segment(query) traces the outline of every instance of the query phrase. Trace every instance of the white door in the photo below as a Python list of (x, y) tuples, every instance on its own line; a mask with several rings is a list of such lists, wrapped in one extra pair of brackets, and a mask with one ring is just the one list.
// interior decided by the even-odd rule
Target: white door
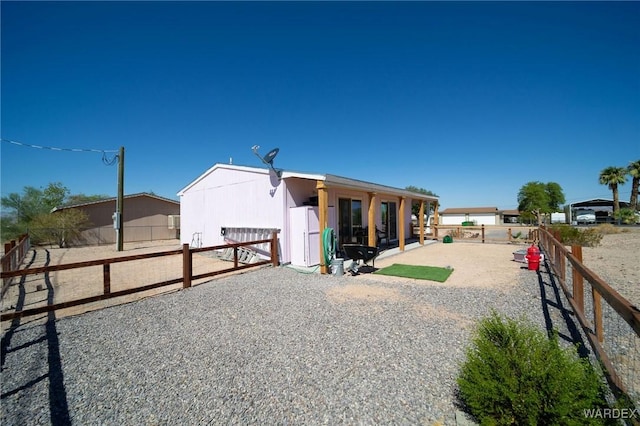
[(319, 264), (320, 260), (319, 254), (320, 250), (319, 218), (318, 207), (304, 206), (302, 207), (295, 207), (290, 209), (290, 236), (291, 264), (297, 266), (311, 266)]

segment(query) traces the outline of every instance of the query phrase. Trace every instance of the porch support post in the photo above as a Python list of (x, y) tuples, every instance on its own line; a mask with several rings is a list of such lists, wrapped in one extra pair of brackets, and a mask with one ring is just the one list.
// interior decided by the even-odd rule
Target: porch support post
[(401, 252), (405, 250), (405, 207), (406, 197), (399, 197), (399, 217), (400, 215), (399, 222), (399, 249)]
[(438, 207), (439, 209), (438, 201), (434, 201), (434, 227), (433, 234), (435, 239), (438, 239), (438, 228), (439, 222)]
[(425, 229), (424, 218), (425, 202), (424, 200), (420, 200), (420, 205), (418, 221), (419, 225), (419, 243), (420, 245), (424, 245)]
[(328, 226), (328, 194), (327, 187), (324, 181), (318, 180), (316, 186), (318, 193), (319, 224), (320, 240), (319, 238), (320, 252), (320, 274), (328, 274), (330, 265), (325, 264), (324, 255), (323, 235), (325, 230)]
[(376, 194), (377, 193), (373, 192), (368, 193), (369, 197), (368, 218), (368, 246), (375, 247), (377, 246), (376, 223), (375, 219), (376, 215), (376, 208), (375, 210), (376, 202)]

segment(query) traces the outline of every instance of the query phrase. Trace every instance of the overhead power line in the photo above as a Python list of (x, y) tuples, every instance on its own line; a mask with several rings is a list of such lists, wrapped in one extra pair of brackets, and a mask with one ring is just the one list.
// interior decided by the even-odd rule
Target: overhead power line
[(4, 142), (20, 146), (23, 146), (32, 148), (49, 150), (56, 151), (81, 152), (111, 153), (118, 153), (118, 150), (104, 150), (92, 149), (70, 148), (63, 148), (44, 146), (29, 144), (17, 141), (2, 138), (1, 141)]

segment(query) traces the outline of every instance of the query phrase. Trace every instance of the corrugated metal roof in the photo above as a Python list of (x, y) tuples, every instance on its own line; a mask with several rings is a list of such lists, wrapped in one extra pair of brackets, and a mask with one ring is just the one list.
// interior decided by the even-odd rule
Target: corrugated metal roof
[[(115, 201), (117, 200), (117, 196), (89, 202), (70, 205), (64, 206), (56, 207), (51, 211), (53, 212), (71, 208), (75, 208)], [(173, 200), (153, 194), (142, 192), (144, 193), (137, 193), (123, 196), (124, 200), (125, 199), (144, 196), (157, 199), (179, 205), (179, 201)]]

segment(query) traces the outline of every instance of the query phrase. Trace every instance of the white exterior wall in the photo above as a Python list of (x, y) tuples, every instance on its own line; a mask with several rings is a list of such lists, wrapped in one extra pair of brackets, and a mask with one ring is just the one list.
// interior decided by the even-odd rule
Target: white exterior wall
[(218, 168), (184, 191), (181, 197), (181, 242), (191, 244), (195, 234), (200, 233), (201, 247), (225, 244), (225, 237), (221, 235), (221, 227), (246, 228), (271, 228), (284, 229), (284, 184), (272, 175), (265, 173)]
[[(485, 225), (496, 225), (496, 217), (497, 217), (495, 213), (479, 214), (468, 214), (468, 221), (475, 222), (476, 226)], [(440, 215), (439, 220), (441, 225), (461, 225), (463, 221), (467, 221), (467, 215), (463, 214), (447, 214), (445, 215)]]
[(466, 215), (462, 214), (457, 215), (453, 214), (447, 215), (440, 215), (439, 218), (440, 225), (461, 225), (462, 222), (466, 220)]
[(476, 214), (470, 215), (470, 220), (475, 221), (478, 226), (483, 225), (496, 225), (496, 215), (495, 213), (492, 213), (488, 214)]

